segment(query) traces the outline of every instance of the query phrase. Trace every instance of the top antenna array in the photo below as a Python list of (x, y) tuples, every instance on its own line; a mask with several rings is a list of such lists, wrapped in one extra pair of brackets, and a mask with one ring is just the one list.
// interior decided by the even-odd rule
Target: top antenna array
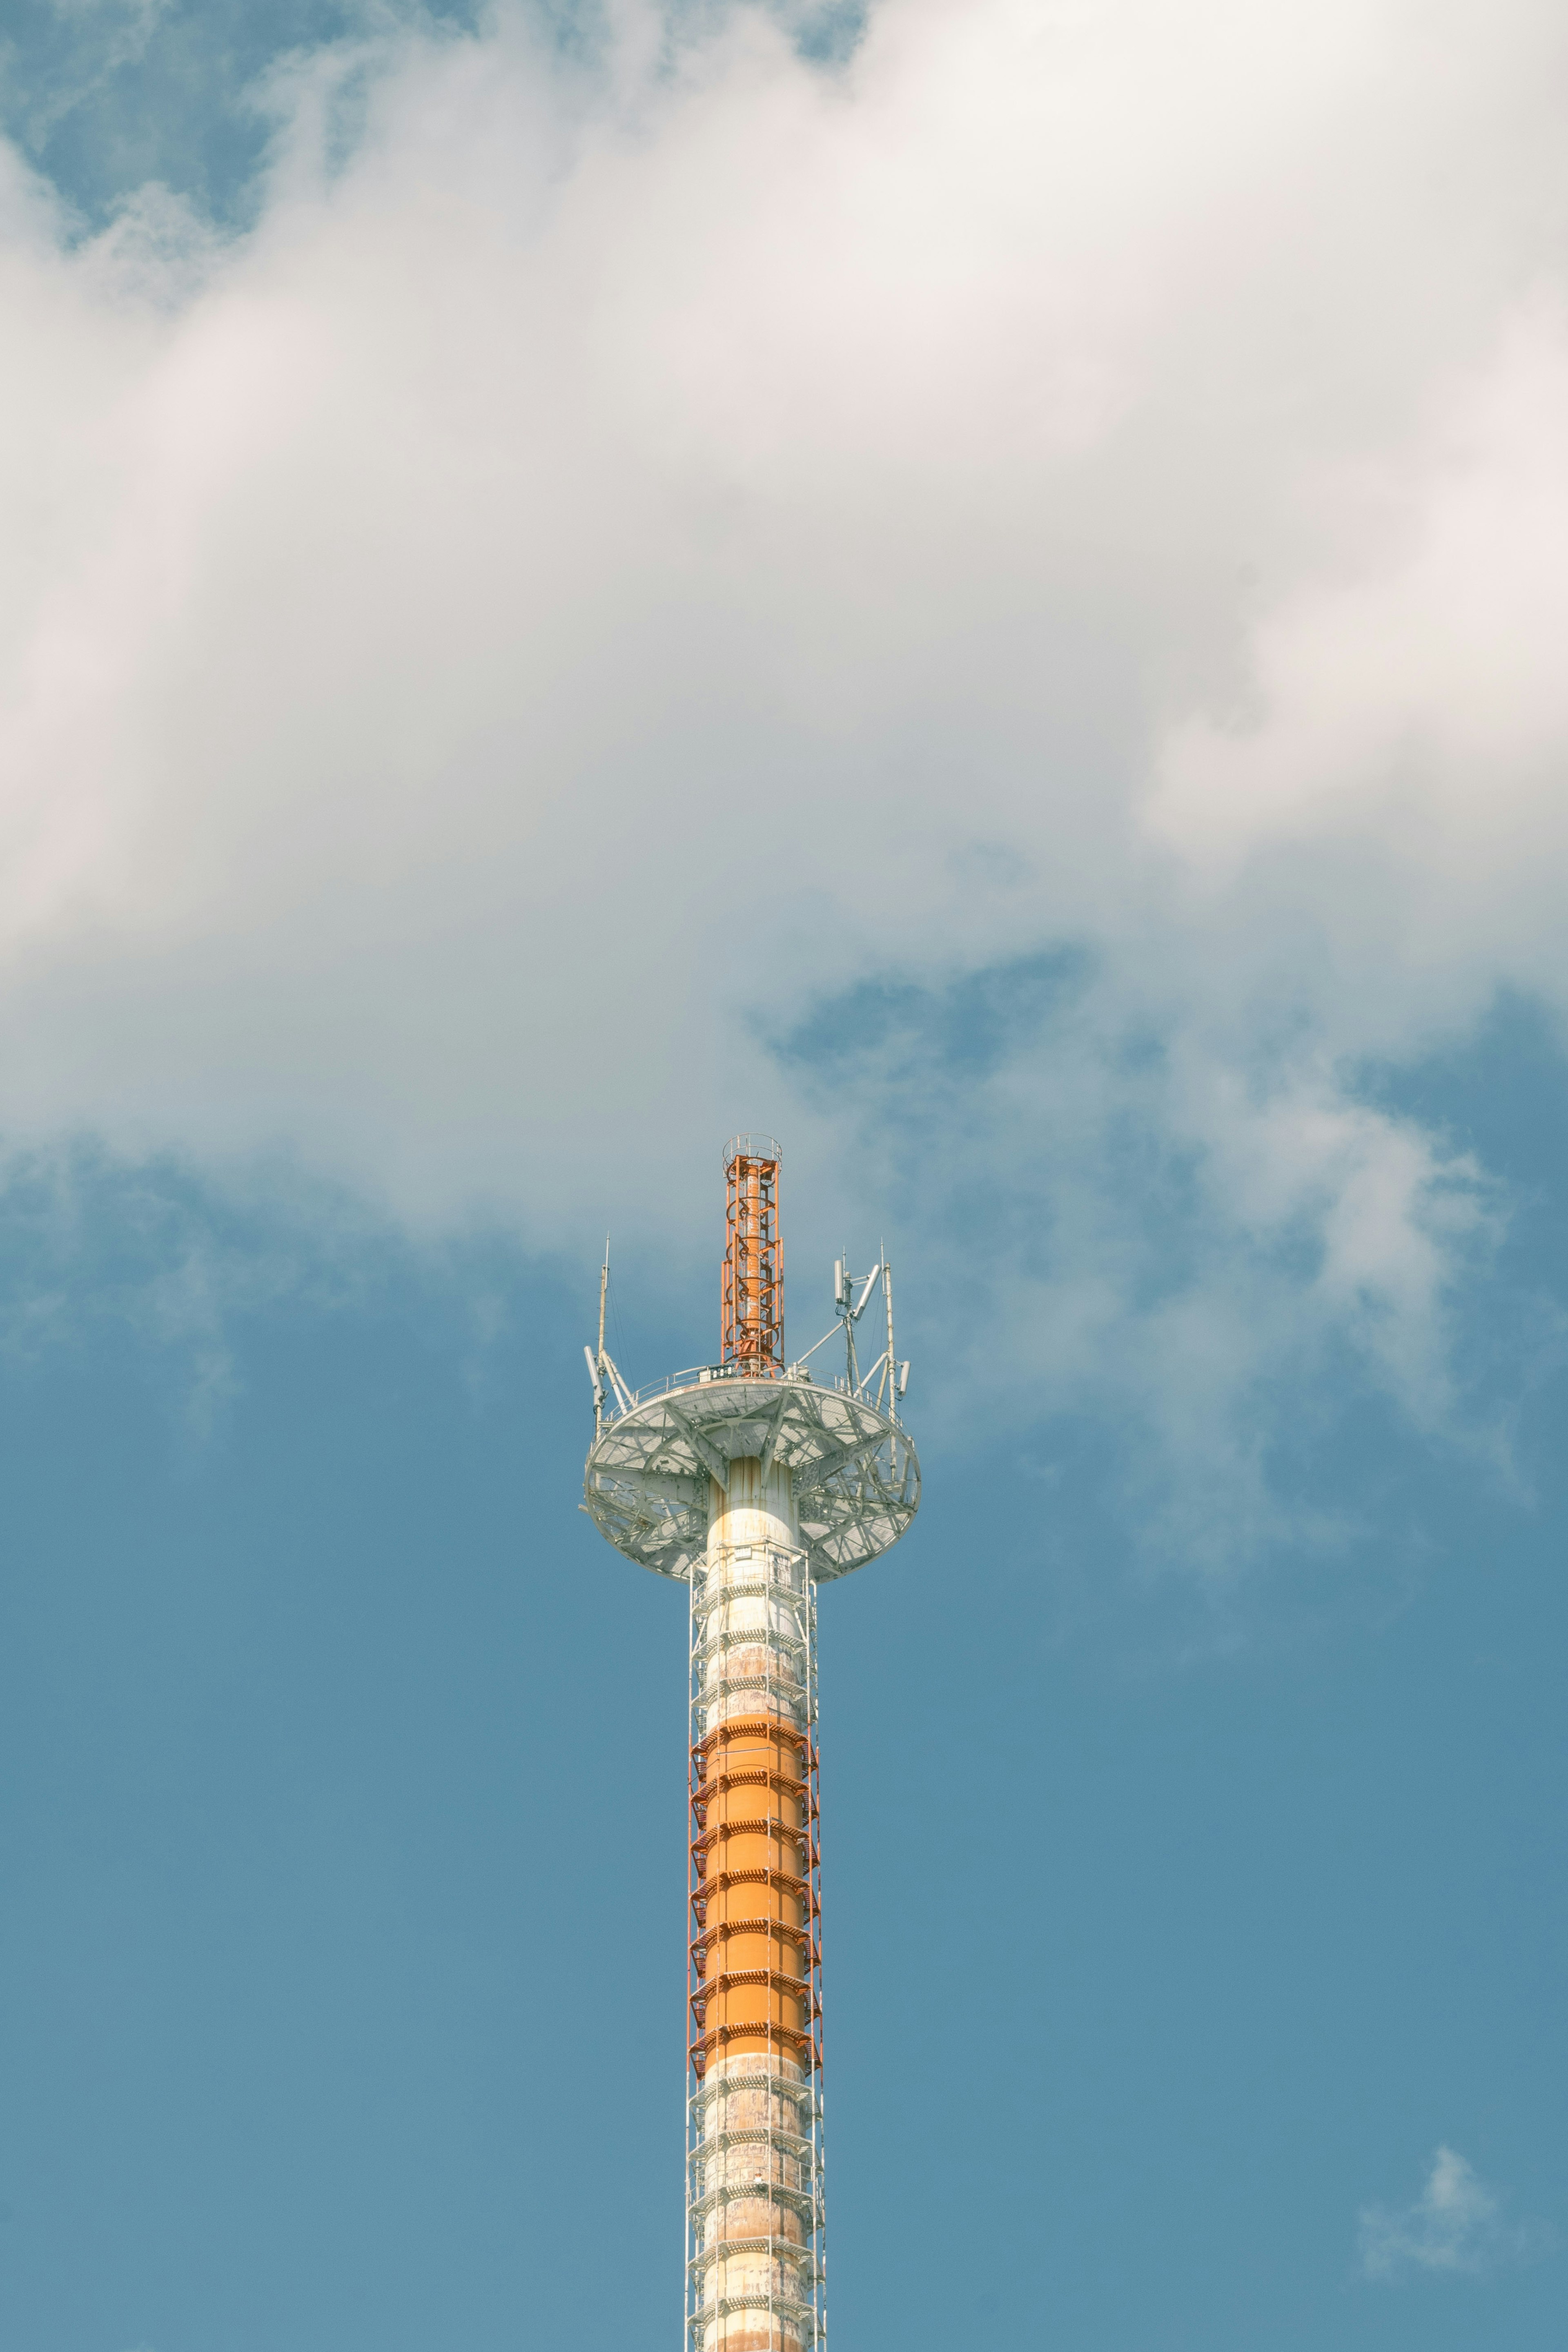
[(773, 1137), (743, 1135), (733, 1138), (726, 1148), (727, 1201), (726, 1246), (721, 1280), (721, 1362), (753, 1377), (778, 1378), (784, 1368), (783, 1325), (783, 1249), (779, 1225), (779, 1174), (782, 1154)]
[[(595, 1433), (585, 1475), (584, 1507), (611, 1543), (658, 1574), (685, 1581), (706, 1571), (716, 1510), (727, 1511), (747, 1478), (788, 1492), (789, 1549), (801, 1551), (812, 1584), (839, 1578), (887, 1550), (904, 1533), (919, 1507), (920, 1465), (899, 1414), (909, 1367), (894, 1360), (891, 1269), (883, 1255), (870, 1276), (853, 1276), (841, 1263), (834, 1279), (835, 1319), (827, 1331), (791, 1363), (784, 1355), (782, 1245), (779, 1223), (779, 1145), (770, 1135), (734, 1137), (726, 1150), (727, 1218), (720, 1361), (691, 1368), (632, 1391), (603, 1345), (584, 1349), (594, 1400)], [(880, 1284), (885, 1298), (887, 1345), (867, 1370), (860, 1368), (854, 1337)], [(844, 1349), (844, 1370), (822, 1379), (810, 1367), (836, 1338)]]

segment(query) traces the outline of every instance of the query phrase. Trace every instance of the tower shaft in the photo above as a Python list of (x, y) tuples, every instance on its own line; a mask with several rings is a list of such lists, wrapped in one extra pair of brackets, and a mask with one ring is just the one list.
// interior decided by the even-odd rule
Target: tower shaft
[(815, 1591), (800, 1537), (789, 1467), (742, 1457), (730, 1462), (727, 1490), (712, 1483), (706, 1557), (691, 1577), (691, 2036), (688, 2114), (688, 2340), (692, 2352), (812, 2352), (823, 2340), (821, 2112), (819, 2084), (819, 1874), (815, 1680)]
[(784, 1360), (779, 1146), (771, 1137), (736, 1136), (727, 1146), (721, 1358), (632, 1392), (603, 1349), (603, 1278), (599, 1352), (588, 1348), (596, 1428), (584, 1475), (583, 1507), (621, 1552), (690, 1589), (686, 2352), (826, 2352), (816, 1651), (817, 1587), (855, 1570), (898, 1541), (919, 1507), (920, 1465), (897, 1412), (904, 1369), (894, 1366), (890, 1288), (887, 1349), (862, 1379), (856, 1364), (852, 1333), (884, 1263), (856, 1289), (841, 1265), (834, 1278), (835, 1307), (846, 1343), (844, 1373), (825, 1379), (810, 1368), (832, 1330), (791, 1365)]

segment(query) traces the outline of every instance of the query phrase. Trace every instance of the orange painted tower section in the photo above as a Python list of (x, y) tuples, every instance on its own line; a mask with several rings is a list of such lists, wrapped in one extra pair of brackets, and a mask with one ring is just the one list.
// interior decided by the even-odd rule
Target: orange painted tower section
[[(816, 1872), (821, 1862), (815, 1739), (785, 1712), (760, 1712), (722, 1721), (691, 1749), (692, 2067), (700, 2079), (713, 2057), (781, 2051), (803, 2067), (818, 2056), (813, 1971), (818, 1960)], [(743, 1649), (732, 1655), (732, 1666), (752, 1665), (760, 1683), (766, 1662), (760, 1643), (748, 1661)]]

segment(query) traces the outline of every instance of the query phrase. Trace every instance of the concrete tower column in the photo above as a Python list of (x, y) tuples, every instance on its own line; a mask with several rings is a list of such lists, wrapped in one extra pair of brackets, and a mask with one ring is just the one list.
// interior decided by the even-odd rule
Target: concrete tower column
[(695, 2100), (694, 2159), (702, 2225), (696, 2257), (701, 2352), (797, 2352), (811, 2339), (819, 2200), (812, 2052), (811, 1593), (787, 1466), (742, 1456), (730, 1462), (727, 1489), (712, 1484), (706, 1570), (694, 1592), (695, 1677), (701, 1732), (695, 1748), (702, 1817), (695, 1906), (703, 1916), (695, 1940), (705, 2063)]

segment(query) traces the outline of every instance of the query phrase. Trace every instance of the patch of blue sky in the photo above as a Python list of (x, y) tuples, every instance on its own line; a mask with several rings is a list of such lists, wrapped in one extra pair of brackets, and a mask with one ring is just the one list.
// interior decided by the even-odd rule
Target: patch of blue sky
[(24, 0), (7, 12), (4, 49), (0, 53), (0, 119), (7, 134), (88, 227), (99, 227), (148, 183), (159, 184), (220, 224), (247, 218), (256, 180), (274, 127), (256, 88), (270, 68), (295, 49), (346, 39), (365, 26), (369, 12), (350, 0), (267, 0), (261, 6), (233, 0), (205, 6), (172, 0), (89, 0), (85, 6), (57, 6), (52, 0)]
[[(681, 1598), (611, 1554), (574, 1508), (594, 1269), (551, 1266), (499, 1240), (426, 1253), (282, 1187), (250, 1206), (171, 1165), (129, 1170), (84, 1152), (59, 1182), (37, 1164), (13, 1183), (1, 1221), (8, 1300), (70, 1299), (48, 1343), (0, 1355), (0, 1449), (8, 1524), (0, 1769), (13, 1792), (4, 1848), (6, 2105), (0, 2189), (11, 2207), (0, 2322), (38, 2352), (103, 2340), (331, 2352), (367, 2333), (393, 2352), (454, 2334), (480, 2352), (535, 2333), (599, 2346), (656, 2338), (670, 2313), (678, 2105)], [(1319, 1496), (1354, 1495), (1366, 1520), (1355, 1558), (1199, 1595), (1186, 1580), (1117, 1573), (1136, 1446), (1093, 1414), (959, 1456), (934, 1443), (923, 1518), (903, 1551), (824, 1602), (824, 1690), (831, 1723), (835, 2299), (844, 2332), (936, 2352), (974, 2323), (1060, 2329), (1086, 2349), (1465, 2351), (1484, 2291), (1489, 2347), (1532, 2352), (1558, 2305), (1553, 2263), (1387, 2290), (1352, 2280), (1356, 2214), (1442, 2141), (1551, 2221), (1563, 2050), (1560, 1656), (1568, 1485), (1546, 1426), (1529, 1505), (1367, 1412), (1343, 1415), (1307, 1450)], [(688, 1346), (633, 1264), (618, 1276), (630, 1354), (657, 1365)], [(219, 1307), (226, 1381), (193, 1443), (187, 1406)], [(918, 1979), (887, 1995), (913, 1915), (922, 1925)], [(164, 1293), (201, 1265), (193, 1340)], [(617, 2260), (604, 2263), (602, 2183), (613, 2156)], [(885, 1773), (914, 1713), (910, 1782)], [(580, 1867), (589, 1822), (603, 1867)]]
[[(481, 0), (15, 0), (0, 39), (0, 129), (57, 191), (86, 233), (100, 228), (149, 184), (167, 190), (219, 228), (245, 227), (256, 215), (259, 181), (277, 126), (266, 85), (275, 69), (298, 55), (383, 40), (398, 26), (455, 36), (479, 29), (495, 13)], [(829, 0), (829, 5), (785, 11), (800, 53), (828, 65), (848, 57), (864, 26), (861, 0)], [(525, 13), (544, 41), (567, 57), (592, 58), (603, 46), (607, 17), (596, 0), (537, 0)], [(355, 145), (363, 90), (350, 72), (335, 90), (325, 161), (344, 160)], [(710, 5), (671, 9), (671, 27), (695, 29), (718, 13)]]

